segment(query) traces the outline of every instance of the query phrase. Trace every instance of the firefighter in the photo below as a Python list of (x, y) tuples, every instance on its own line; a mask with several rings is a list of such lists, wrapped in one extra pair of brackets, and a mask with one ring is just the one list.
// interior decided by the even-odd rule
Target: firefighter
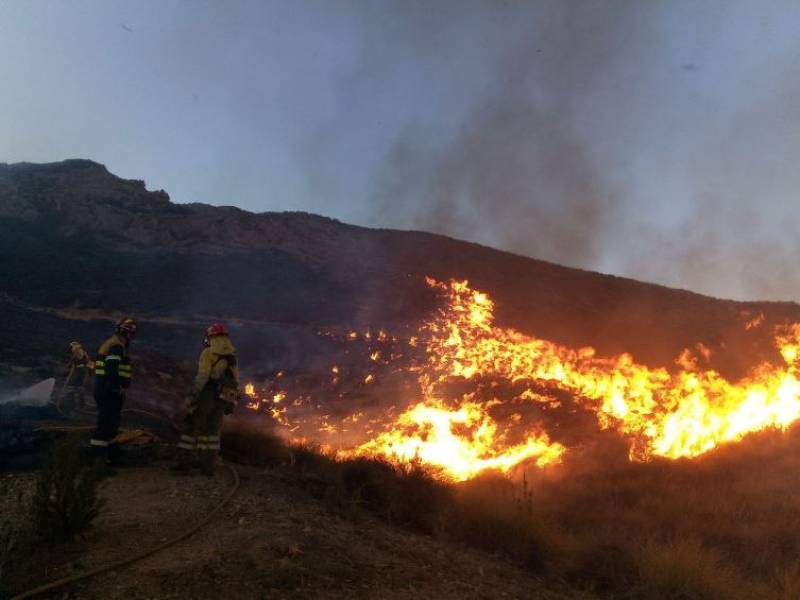
[(89, 373), (93, 365), (88, 355), (78, 340), (70, 343), (70, 353), (69, 372), (65, 383), (64, 394), (66, 402), (65, 410), (68, 411), (75, 408), (85, 408), (85, 388)]
[(131, 363), (129, 355), (129, 345), (137, 331), (137, 324), (132, 318), (124, 317), (116, 324), (115, 333), (99, 347), (95, 363), (95, 380), (94, 395), (97, 408), (97, 425), (90, 442), (90, 452), (96, 458), (114, 466), (120, 465), (121, 451), (118, 445), (112, 442), (118, 433), (121, 417), (121, 412), (125, 397), (125, 393), (131, 382)]
[(223, 324), (216, 323), (208, 327), (203, 350), (200, 355), (197, 372), (189, 401), (189, 411), (185, 419), (183, 431), (178, 446), (176, 463), (172, 469), (177, 473), (185, 473), (197, 467), (206, 475), (212, 477), (220, 449), (220, 438), (223, 418), (224, 414), (231, 414), (238, 402), (238, 372), (236, 351)]

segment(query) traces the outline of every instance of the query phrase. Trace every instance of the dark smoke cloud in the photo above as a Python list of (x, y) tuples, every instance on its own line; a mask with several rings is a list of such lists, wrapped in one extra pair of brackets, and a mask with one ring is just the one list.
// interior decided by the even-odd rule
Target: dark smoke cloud
[(400, 142), (394, 150), (391, 167), (378, 194), (385, 211), (406, 210), (409, 196), (421, 194), (424, 199), (415, 209), (413, 225), (417, 228), (449, 233), (468, 239), (475, 239), (489, 243), (500, 239), (504, 248), (534, 256), (575, 264), (591, 263), (601, 248), (617, 204), (585, 155), (582, 146), (543, 112), (523, 106), (492, 105), (474, 117), (471, 127), (462, 133), (441, 155), (431, 157), (436, 166), (424, 190), (414, 184), (427, 176), (420, 176), (419, 169), (427, 170), (429, 164), (420, 165), (412, 142)]

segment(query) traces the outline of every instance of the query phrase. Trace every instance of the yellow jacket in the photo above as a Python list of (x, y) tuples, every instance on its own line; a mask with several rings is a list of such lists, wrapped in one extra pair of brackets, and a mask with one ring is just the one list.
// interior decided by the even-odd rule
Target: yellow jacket
[(220, 383), (227, 387), (238, 387), (238, 370), (236, 356), (236, 351), (228, 336), (221, 335), (210, 338), (210, 345), (202, 351), (199, 359), (197, 373), (194, 383), (194, 394), (200, 393), (209, 382)]

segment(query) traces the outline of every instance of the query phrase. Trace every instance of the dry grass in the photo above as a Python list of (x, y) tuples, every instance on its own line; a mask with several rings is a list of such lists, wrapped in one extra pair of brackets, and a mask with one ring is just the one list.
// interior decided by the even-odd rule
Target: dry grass
[(231, 421), (225, 421), (225, 426), (221, 440), (222, 457), (238, 463), (255, 466), (275, 466), (286, 462), (289, 457), (289, 452), (283, 440), (264, 426), (244, 421)]
[(637, 557), (639, 579), (643, 594), (648, 598), (659, 599), (689, 598), (701, 600), (729, 599), (734, 600), (749, 600), (753, 598), (764, 598), (768, 591), (740, 576), (734, 568), (713, 550), (703, 546), (695, 540), (683, 539), (665, 543), (649, 542), (642, 546)]
[(800, 429), (787, 432), (763, 432), (697, 460), (670, 461), (658, 460), (643, 465), (629, 462), (625, 445), (612, 436), (569, 455), (563, 466), (546, 474), (531, 473), (529, 481), (513, 483), (501, 477), (487, 477), (450, 487), (436, 481), (435, 474), (417, 464), (402, 468), (377, 460), (338, 461), (310, 445), (289, 448), (289, 473), (309, 491), (352, 516), (365, 509), (394, 524), (445, 537), (505, 557), (540, 574), (552, 576), (606, 597), (673, 599), (723, 599), (756, 598), (783, 600), (800, 597)]

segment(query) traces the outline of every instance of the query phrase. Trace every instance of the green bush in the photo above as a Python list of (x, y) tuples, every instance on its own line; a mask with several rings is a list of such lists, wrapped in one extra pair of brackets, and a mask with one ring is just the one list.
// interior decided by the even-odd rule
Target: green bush
[(39, 472), (30, 510), (34, 529), (39, 536), (48, 541), (67, 541), (88, 528), (99, 513), (103, 503), (97, 496), (97, 488), (100, 478), (97, 470), (86, 463), (81, 452), (81, 435), (73, 434), (57, 442), (49, 458)]

